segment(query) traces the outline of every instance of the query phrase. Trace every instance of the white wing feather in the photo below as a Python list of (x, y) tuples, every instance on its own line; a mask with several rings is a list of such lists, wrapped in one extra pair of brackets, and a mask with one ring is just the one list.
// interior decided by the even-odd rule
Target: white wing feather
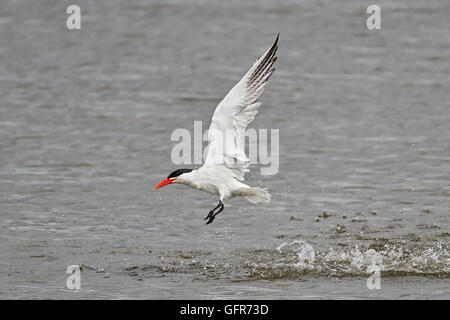
[(203, 167), (218, 165), (223, 166), (224, 169), (228, 169), (233, 176), (240, 181), (244, 181), (244, 174), (248, 171), (249, 160), (245, 153), (245, 130), (248, 124), (252, 122), (256, 115), (262, 103), (257, 101), (264, 89), (265, 84), (275, 69), (271, 68), (277, 59), (276, 54), (279, 35), (273, 45), (253, 65), (245, 75), (230, 91), (218, 105), (213, 115), (211, 124), (209, 128), (208, 138), (209, 142), (207, 156)]

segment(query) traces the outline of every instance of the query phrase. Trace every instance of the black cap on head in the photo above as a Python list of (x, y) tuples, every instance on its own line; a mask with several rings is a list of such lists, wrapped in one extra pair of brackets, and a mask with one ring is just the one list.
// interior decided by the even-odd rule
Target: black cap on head
[(194, 169), (178, 169), (174, 171), (167, 177), (169, 179), (177, 177), (184, 173), (187, 173), (192, 171)]

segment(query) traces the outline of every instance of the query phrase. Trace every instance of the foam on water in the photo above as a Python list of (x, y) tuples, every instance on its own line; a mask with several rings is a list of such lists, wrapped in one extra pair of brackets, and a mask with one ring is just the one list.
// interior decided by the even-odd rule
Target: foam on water
[(283, 243), (273, 250), (240, 250), (218, 254), (203, 251), (176, 253), (164, 252), (165, 259), (156, 264), (137, 266), (132, 266), (122, 271), (132, 276), (147, 277), (152, 277), (162, 273), (167, 275), (181, 273), (195, 274), (194, 279), (226, 279), (234, 281), (289, 279), (301, 280), (310, 277), (365, 277), (375, 271), (380, 271), (383, 277), (387, 277), (403, 275), (414, 275), (446, 278), (450, 278), (450, 257), (448, 249), (442, 243), (438, 242), (432, 246), (416, 246), (404, 247), (388, 244), (382, 249), (365, 248), (361, 247), (315, 249), (311, 244), (301, 240)]
[(302, 240), (295, 240), (289, 243), (284, 243), (277, 247), (278, 252), (283, 253), (288, 253), (291, 251), (296, 253), (298, 257), (298, 262), (294, 266), (301, 269), (308, 269), (313, 268), (316, 255), (313, 247), (309, 244)]

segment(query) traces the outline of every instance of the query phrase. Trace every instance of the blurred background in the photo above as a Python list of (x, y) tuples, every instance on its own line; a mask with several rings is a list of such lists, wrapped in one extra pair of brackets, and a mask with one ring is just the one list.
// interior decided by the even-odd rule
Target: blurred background
[[(77, 2), (54, 0), (2, 0), (0, 4), (0, 298), (100, 298), (289, 299), (318, 298), (450, 298), (449, 214), (450, 210), (450, 63), (450, 4), (447, 0), (339, 1), (154, 1), (82, 0)], [(171, 163), (171, 132), (177, 128), (193, 129), (194, 121), (201, 120), (206, 128), (216, 105), (280, 33), (277, 67), (262, 97), (263, 107), (250, 127), (280, 129), (280, 170), (276, 176), (261, 176), (256, 165), (246, 177), (247, 184), (267, 186), (273, 195), (271, 204), (259, 207), (234, 198), (212, 224), (205, 227), (203, 219), (218, 199), (182, 186), (171, 186), (152, 192), (153, 186), (177, 167)], [(82, 266), (81, 291), (66, 289), (66, 267), (75, 264)], [(73, 3), (81, 7), (81, 30), (66, 29), (66, 8)], [(381, 30), (366, 29), (366, 8), (373, 3), (381, 7)], [(375, 266), (381, 269), (381, 290), (368, 290), (366, 280)]]

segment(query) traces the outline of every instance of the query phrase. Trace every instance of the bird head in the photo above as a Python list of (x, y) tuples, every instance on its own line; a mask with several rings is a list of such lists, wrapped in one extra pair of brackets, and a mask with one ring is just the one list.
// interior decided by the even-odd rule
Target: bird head
[(194, 169), (178, 169), (174, 171), (173, 171), (168, 177), (161, 180), (154, 188), (154, 190), (155, 190), (164, 186), (172, 183), (177, 182), (178, 179), (182, 177), (182, 175), (188, 173), (192, 171)]

